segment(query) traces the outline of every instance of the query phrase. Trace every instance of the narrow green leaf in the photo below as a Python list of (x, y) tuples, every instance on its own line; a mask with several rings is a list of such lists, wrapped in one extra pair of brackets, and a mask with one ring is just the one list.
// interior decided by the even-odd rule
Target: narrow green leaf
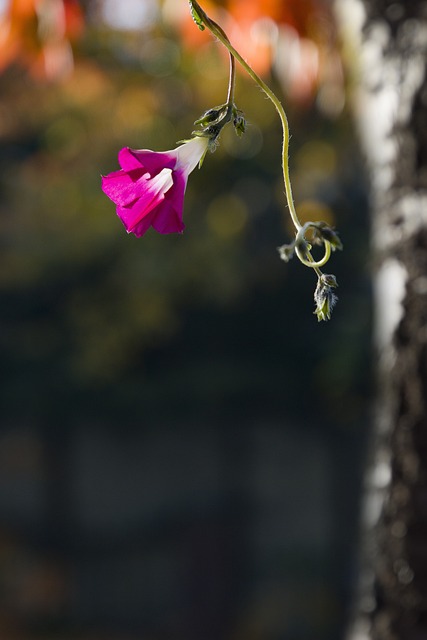
[(194, 6), (192, 1), (190, 0), (189, 1), (191, 14), (193, 19), (195, 23), (201, 31), (205, 30), (205, 26), (203, 23), (202, 19)]

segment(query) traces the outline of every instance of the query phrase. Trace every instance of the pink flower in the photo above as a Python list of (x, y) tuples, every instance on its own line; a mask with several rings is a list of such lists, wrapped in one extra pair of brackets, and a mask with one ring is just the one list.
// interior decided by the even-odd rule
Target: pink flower
[(160, 233), (182, 232), (185, 227), (182, 220), (184, 197), (188, 176), (203, 158), (208, 148), (209, 142), (208, 137), (195, 137), (173, 150), (162, 152), (156, 152), (149, 150), (134, 150), (127, 148), (121, 149), (118, 158), (121, 169), (102, 178), (102, 190), (117, 205), (117, 214), (122, 221), (128, 233), (133, 233), (140, 238), (150, 226)]

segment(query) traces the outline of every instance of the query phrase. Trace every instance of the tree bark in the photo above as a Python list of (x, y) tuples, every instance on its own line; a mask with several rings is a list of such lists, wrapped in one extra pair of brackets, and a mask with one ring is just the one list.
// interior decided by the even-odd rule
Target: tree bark
[(359, 593), (354, 619), (348, 634), (348, 640), (427, 640), (427, 112), (427, 2), (423, 0), (337, 0), (337, 6), (344, 30), (353, 25), (355, 68), (359, 75), (355, 111), (371, 178), (372, 214), (372, 247), (374, 275), (375, 319), (375, 350), (377, 361), (377, 399), (370, 458), (367, 472), (363, 513), (363, 544)]

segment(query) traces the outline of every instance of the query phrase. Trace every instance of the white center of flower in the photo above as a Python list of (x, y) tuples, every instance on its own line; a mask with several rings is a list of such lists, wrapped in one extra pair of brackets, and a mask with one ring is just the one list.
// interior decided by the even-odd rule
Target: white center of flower
[(165, 193), (171, 188), (173, 184), (172, 171), (170, 168), (164, 168), (161, 172), (151, 179), (150, 179), (148, 183), (150, 192), (153, 196), (153, 198), (157, 197), (161, 192)]
[(178, 148), (177, 151), (178, 158), (176, 168), (181, 169), (188, 174), (192, 172), (203, 157), (207, 150), (209, 142), (208, 138), (204, 137), (195, 137)]

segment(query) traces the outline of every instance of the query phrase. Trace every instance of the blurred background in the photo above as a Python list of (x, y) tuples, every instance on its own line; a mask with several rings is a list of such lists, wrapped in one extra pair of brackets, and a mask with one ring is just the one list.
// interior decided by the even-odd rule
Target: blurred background
[(281, 128), (273, 107), (249, 78), (239, 71), (235, 99), (250, 123), (244, 139), (224, 130), (219, 148), (191, 175), (185, 200), (185, 234), (161, 236), (150, 230), (142, 240), (126, 234), (112, 204), (100, 190), (100, 176), (117, 169), (117, 152), (122, 146), (168, 150), (192, 132), (194, 119), (226, 99), (229, 60), (219, 44), (193, 24), (185, 0), (0, 0), (0, 335), (1, 417), (0, 440), (0, 638), (6, 640), (336, 640), (342, 637), (356, 575), (360, 480), (370, 416), (370, 288), (366, 178), (351, 117), (351, 46), (339, 39), (330, 0), (226, 0), (201, 3), (223, 26), (234, 44), (284, 101), (292, 131), (290, 159), (295, 200), (301, 219), (324, 220), (338, 228), (346, 250), (333, 256), (328, 270), (338, 276), (340, 300), (330, 323), (316, 323), (313, 300), (316, 277), (297, 262), (281, 263), (276, 247), (292, 239), (281, 179)]

